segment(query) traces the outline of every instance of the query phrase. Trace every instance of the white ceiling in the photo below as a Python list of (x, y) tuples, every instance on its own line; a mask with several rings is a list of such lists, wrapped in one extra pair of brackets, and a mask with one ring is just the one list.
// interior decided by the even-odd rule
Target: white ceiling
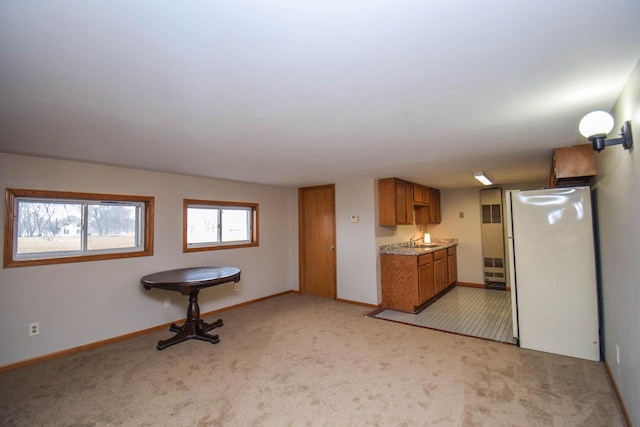
[(265, 1), (73, 0), (1, 0), (0, 13), (0, 151), (44, 156), (280, 185), (305, 186), (360, 178), (396, 176), (443, 189), (476, 186), (471, 173), (483, 169), (497, 184), (547, 180), (552, 148), (587, 142), (576, 132), (579, 119), (592, 109), (610, 110), (640, 56), (640, 0), (384, 0)]

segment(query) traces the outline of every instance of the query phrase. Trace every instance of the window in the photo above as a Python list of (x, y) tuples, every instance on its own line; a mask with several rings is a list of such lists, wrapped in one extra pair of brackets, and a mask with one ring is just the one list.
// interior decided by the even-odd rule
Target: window
[(185, 199), (183, 206), (183, 252), (258, 246), (258, 204), (252, 203), (229, 202), (194, 200)]
[(7, 214), (5, 218), (5, 242), (4, 263), (5, 267), (51, 264), (153, 255), (153, 197), (130, 196), (12, 189), (7, 189)]

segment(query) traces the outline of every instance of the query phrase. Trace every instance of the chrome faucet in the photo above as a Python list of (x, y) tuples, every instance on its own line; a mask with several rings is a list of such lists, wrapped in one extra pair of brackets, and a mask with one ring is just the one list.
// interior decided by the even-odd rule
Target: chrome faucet
[(409, 245), (410, 248), (413, 248), (418, 241), (424, 239), (424, 236), (423, 236), (416, 238), (415, 239), (415, 236), (410, 238)]

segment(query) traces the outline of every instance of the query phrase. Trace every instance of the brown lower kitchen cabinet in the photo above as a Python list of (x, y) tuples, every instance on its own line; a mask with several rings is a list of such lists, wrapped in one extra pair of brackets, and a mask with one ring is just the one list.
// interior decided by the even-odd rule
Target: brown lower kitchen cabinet
[(454, 245), (454, 247), (447, 248), (447, 253), (448, 275), (448, 286), (457, 282), (457, 249)]
[(448, 271), (447, 250), (445, 249), (434, 252), (434, 276), (436, 293), (440, 292), (448, 286)]
[(421, 255), (406, 255), (380, 254), (382, 297), (382, 307), (405, 312), (415, 312), (424, 304), (446, 289), (449, 285), (449, 269), (447, 248)]
[(429, 253), (418, 257), (418, 289), (419, 305), (421, 305), (436, 295), (434, 276), (433, 254)]

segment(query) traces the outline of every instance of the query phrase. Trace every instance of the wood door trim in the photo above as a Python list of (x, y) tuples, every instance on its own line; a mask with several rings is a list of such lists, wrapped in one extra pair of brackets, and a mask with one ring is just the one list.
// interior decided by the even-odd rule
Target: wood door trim
[(304, 189), (309, 187), (302, 188), (298, 188), (298, 246), (299, 258), (299, 290), (301, 294), (305, 292), (304, 268), (305, 262), (304, 234), (304, 202), (303, 197), (304, 193)]
[[(298, 188), (298, 238), (299, 260), (299, 289), (300, 293), (305, 293), (305, 279), (304, 275), (305, 257), (305, 244), (304, 210), (304, 201), (303, 199), (304, 191), (308, 189), (317, 189), (330, 188), (333, 193), (333, 197), (332, 201), (334, 214), (333, 219), (334, 247), (336, 238), (335, 233), (336, 228), (335, 211), (335, 184), (327, 184), (318, 186), (302, 187)], [(337, 259), (332, 272), (334, 279), (333, 281), (334, 285), (332, 291), (332, 298), (337, 300)]]

